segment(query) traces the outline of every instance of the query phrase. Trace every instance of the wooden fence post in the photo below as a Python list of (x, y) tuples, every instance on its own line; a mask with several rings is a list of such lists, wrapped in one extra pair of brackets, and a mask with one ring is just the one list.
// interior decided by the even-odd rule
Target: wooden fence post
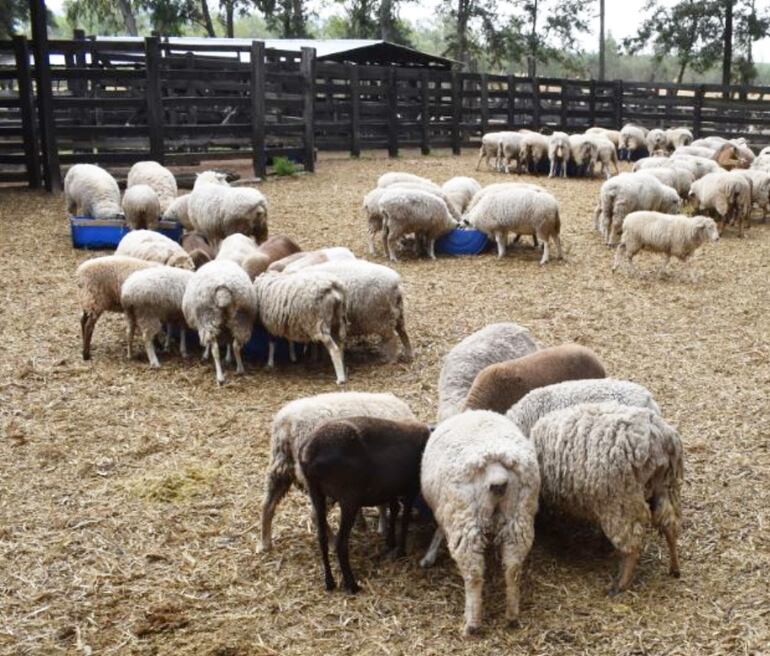
[(461, 130), (462, 108), (462, 80), (458, 71), (453, 70), (451, 80), (452, 102), (451, 144), (453, 155), (461, 155), (461, 150), (462, 133)]
[(515, 93), (516, 85), (515, 78), (512, 74), (507, 77), (507, 100), (508, 104), (507, 111), (508, 129), (513, 130), (515, 126)]
[(161, 50), (159, 37), (146, 37), (145, 42), (146, 72), (146, 96), (147, 118), (149, 137), (149, 147), (151, 158), (162, 164), (164, 160), (164, 114), (162, 92), (161, 67)]
[(250, 53), (250, 92), (252, 123), (252, 134), (251, 132), (253, 170), (256, 177), (265, 178), (267, 174), (267, 159), (265, 137), (265, 118), (266, 106), (265, 102), (266, 80), (265, 45), (263, 41), (252, 41)]
[(46, 191), (57, 192), (61, 191), (62, 182), (57, 142), (55, 132), (52, 84), (47, 33), (47, 13), (45, 0), (30, 0), (30, 10), (37, 89), (43, 173)]
[(13, 40), (17, 73), (18, 93), (19, 97), (27, 172), (29, 186), (36, 189), (41, 187), (40, 149), (35, 111), (29, 49), (26, 37), (22, 35), (14, 35)]
[(623, 87), (623, 80), (615, 80), (614, 85), (614, 103), (615, 115), (616, 129), (620, 130), (623, 125), (623, 104), (624, 100)]
[(540, 92), (538, 79), (536, 78), (531, 78), (532, 98), (532, 115), (533, 129), (537, 131), (540, 127), (540, 115), (541, 111), (540, 98)]
[(420, 76), (421, 92), (421, 153), (427, 156), (430, 152), (430, 77), (428, 71), (422, 71)]
[(489, 109), (488, 86), (488, 75), (484, 72), (480, 77), (480, 118), (482, 135), (487, 132), (489, 120)]
[(589, 117), (590, 127), (595, 126), (596, 122), (596, 82), (592, 79), (589, 83)]
[(701, 138), (702, 134), (702, 108), (705, 91), (705, 85), (699, 85), (695, 91), (694, 106), (693, 131), (695, 139)]
[(360, 121), (360, 79), (358, 66), (354, 64), (347, 64), (350, 74), (350, 98), (351, 106), (350, 110), (351, 130), (351, 156), (355, 157), (359, 157), (361, 153), (361, 136), (360, 132), (361, 128)]
[(387, 129), (388, 155), (393, 158), (398, 156), (398, 132), (397, 99), (398, 97), (396, 67), (390, 67), (387, 69), (386, 82), (387, 120)]
[(308, 172), (315, 172), (315, 137), (314, 114), (315, 90), (315, 62), (316, 52), (314, 48), (304, 47), (301, 50), (300, 72), (304, 79), (304, 95), (303, 112), (304, 134), (304, 169)]
[(562, 81), (561, 85), (560, 106), (560, 116), (561, 130), (567, 132), (569, 131), (567, 126), (568, 116), (568, 96), (569, 86), (566, 81)]

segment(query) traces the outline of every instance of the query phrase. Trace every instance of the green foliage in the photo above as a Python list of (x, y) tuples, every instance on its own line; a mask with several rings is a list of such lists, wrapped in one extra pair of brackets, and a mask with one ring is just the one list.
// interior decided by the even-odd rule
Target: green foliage
[(29, 8), (27, 0), (0, 0), (0, 38), (8, 38), (21, 30), (24, 25), (28, 22), (29, 12)]
[(288, 157), (283, 156), (273, 157), (272, 167), (275, 174), (279, 176), (288, 176), (295, 175), (298, 170), (296, 166)]

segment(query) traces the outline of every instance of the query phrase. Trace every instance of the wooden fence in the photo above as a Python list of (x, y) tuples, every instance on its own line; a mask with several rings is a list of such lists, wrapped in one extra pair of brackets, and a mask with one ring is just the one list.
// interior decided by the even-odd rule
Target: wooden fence
[(265, 176), (271, 158), (284, 153), (313, 171), (315, 150), (348, 151), (355, 156), (368, 149), (383, 149), (395, 157), (400, 148), (450, 148), (455, 153), (478, 142), (483, 132), (500, 129), (580, 132), (593, 125), (616, 128), (627, 122), (660, 127), (689, 126), (697, 136), (745, 137), (756, 147), (770, 142), (770, 88), (530, 78), (397, 67), (380, 67), (317, 61), (313, 50), (292, 51), (266, 50), (262, 41), (249, 45), (195, 45), (194, 53), (155, 37), (137, 41), (96, 41), (76, 32), (76, 39), (48, 41), (48, 57), (34, 62), (34, 48), (23, 36), (0, 44), (0, 181), (59, 188), (61, 179), (60, 167), (79, 162), (96, 162), (109, 167), (126, 166), (148, 157), (170, 165), (194, 164), (205, 159), (251, 158), (256, 176)]

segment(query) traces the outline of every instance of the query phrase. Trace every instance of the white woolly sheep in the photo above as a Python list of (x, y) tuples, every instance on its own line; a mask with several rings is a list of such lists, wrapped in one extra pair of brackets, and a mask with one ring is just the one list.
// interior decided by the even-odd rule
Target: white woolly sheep
[(115, 219), (123, 216), (121, 206), (120, 191), (117, 183), (110, 173), (98, 166), (90, 164), (76, 164), (68, 170), (64, 180), (64, 193), (67, 213), (72, 216), (87, 216), (97, 219)]
[(693, 254), (696, 249), (709, 240), (714, 241), (720, 239), (716, 224), (711, 218), (703, 216), (688, 217), (683, 215), (675, 215), (646, 211), (638, 211), (628, 214), (625, 218), (620, 244), (611, 270), (615, 271), (619, 265), (622, 255), (626, 256), (629, 266), (633, 267), (633, 257), (641, 250), (662, 253), (664, 257), (663, 270), (668, 264), (673, 255), (684, 262)]
[(122, 285), (131, 274), (142, 269), (160, 266), (156, 263), (124, 256), (110, 255), (85, 261), (77, 268), (75, 276), (79, 300), (82, 311), (81, 321), (82, 353), (83, 360), (89, 360), (93, 331), (100, 316), (105, 312), (123, 312), (120, 299)]
[(755, 170), (762, 170), (770, 173), (770, 152), (766, 153), (764, 151), (751, 163), (751, 168)]
[(460, 216), (465, 212), (473, 197), (482, 187), (475, 179), (465, 176), (457, 176), (448, 180), (442, 185), (442, 189), (451, 204)]
[(569, 140), (571, 149), (571, 156), (577, 170), (577, 174), (593, 177), (595, 166), (598, 156), (598, 147), (592, 135), (580, 134), (574, 134), (569, 136)]
[(196, 177), (194, 182), (193, 189), (210, 184), (214, 184), (222, 186), (229, 186), (227, 179), (227, 175), (223, 172), (211, 170), (207, 170), (196, 174)]
[(184, 294), (188, 284), (194, 275), (192, 271), (166, 266), (161, 266), (135, 272), (123, 284), (121, 292), (121, 300), (127, 323), (127, 355), (130, 360), (133, 356), (133, 339), (137, 326), (141, 332), (148, 360), (151, 368), (159, 368), (160, 364), (154, 348), (154, 337), (162, 331), (162, 323), (168, 323), (166, 338), (166, 350), (169, 350), (171, 326), (178, 328), (180, 333), (180, 352), (183, 357), (187, 357), (186, 342), (186, 327), (182, 307)]
[(401, 237), (413, 232), (416, 237), (425, 239), (427, 243), (427, 252), (430, 259), (435, 259), (434, 246), (436, 239), (457, 226), (457, 221), (452, 218), (446, 203), (433, 194), (417, 189), (406, 189), (395, 186), (382, 196), (379, 203), (384, 219), (383, 241), (385, 250), (391, 261), (397, 261), (397, 244)]
[(620, 132), (620, 143), (619, 148), (625, 151), (627, 160), (631, 160), (631, 155), (638, 150), (646, 148), (646, 139), (647, 131), (642, 127), (630, 124), (623, 126)]
[(537, 172), (542, 162), (547, 161), (549, 145), (548, 144), (548, 138), (541, 134), (534, 132), (527, 132), (522, 135), (520, 142), (518, 166), (519, 170), (525, 170)]
[(543, 254), (539, 264), (544, 265), (549, 259), (549, 240), (553, 240), (556, 249), (557, 259), (563, 259), (560, 238), (560, 219), (558, 202), (554, 196), (547, 192), (523, 188), (510, 188), (485, 195), (466, 215), (466, 220), (473, 226), (496, 240), (498, 249), (498, 257), (503, 257), (506, 251), (508, 232), (520, 235), (535, 235), (543, 245)]
[(235, 188), (218, 184), (198, 184), (197, 180), (188, 202), (189, 218), (195, 229), (205, 234), (213, 246), (217, 247), (224, 238), (238, 232), (256, 238), (257, 242), (265, 241), (268, 235), (267, 214), (267, 200), (263, 194), (256, 189), (244, 187)]
[(344, 284), (333, 275), (322, 271), (302, 270), (290, 275), (267, 271), (254, 280), (260, 322), (271, 336), (269, 347), (268, 368), (273, 368), (275, 343), (272, 337), (281, 337), (293, 342), (321, 342), (329, 352), (335, 371), (337, 384), (344, 384), (346, 380), (344, 365), (344, 343), (346, 335), (346, 294)]
[[(487, 169), (500, 170), (500, 158), (499, 149), (502, 136), (510, 132), (493, 132), (482, 135), (479, 156), (475, 170), (479, 170), (481, 162), (485, 160)], [(490, 162), (494, 157), (494, 166), (490, 166)]]
[(159, 263), (192, 271), (196, 268), (193, 260), (183, 247), (173, 240), (158, 232), (151, 230), (132, 230), (123, 237), (116, 248), (115, 254)]
[(599, 172), (608, 180), (613, 174), (610, 167), (614, 168), (614, 176), (619, 173), (617, 149), (612, 141), (600, 135), (588, 135), (590, 139), (596, 147), (596, 158), (595, 163), (599, 163), (601, 167)]
[(525, 436), (529, 437), (532, 429), (539, 419), (551, 412), (584, 403), (595, 403), (614, 401), (623, 405), (647, 408), (659, 414), (660, 409), (649, 391), (641, 385), (628, 381), (609, 378), (572, 380), (533, 389), (509, 409), (506, 416), (515, 423)]
[(689, 129), (680, 127), (681, 128), (673, 128), (666, 130), (667, 150), (672, 151), (679, 147), (690, 145), (693, 141), (693, 134)]
[(751, 210), (751, 182), (737, 172), (717, 172), (706, 175), (692, 184), (689, 198), (697, 211), (711, 211), (717, 214), (720, 235), (726, 223), (738, 222), (739, 237), (743, 236), (744, 222), (748, 222)]
[(522, 566), (534, 541), (534, 523), (540, 487), (540, 476), (535, 449), (510, 420), (498, 414), (484, 411), (471, 411), (453, 417), (440, 424), (431, 435), (423, 453), (421, 476), (422, 495), (434, 515), (439, 527), (429, 551), (421, 563), (424, 567), (432, 564), (443, 534), (464, 581), (465, 591), (464, 634), (469, 635), (480, 631), (482, 616), (482, 593), (485, 565), (485, 552), (489, 546), (499, 549), (506, 586), (506, 616), (509, 626), (519, 627), (519, 589)]
[(617, 244), (625, 216), (632, 211), (645, 210), (668, 212), (678, 212), (680, 207), (680, 198), (675, 190), (665, 185), (656, 178), (643, 172), (623, 173), (608, 180), (601, 186), (600, 201), (595, 210), (595, 222), (609, 246)]
[(356, 260), (355, 256), (350, 250), (345, 247), (331, 247), (310, 251), (300, 251), (287, 256), (270, 264), (267, 270), (273, 272), (293, 273), (300, 270), (320, 264), (331, 262)]
[(584, 134), (589, 134), (603, 136), (613, 143), (613, 144), (617, 150), (620, 146), (621, 136), (620, 131), (598, 127), (591, 127), (586, 130)]
[(172, 201), (163, 213), (161, 219), (169, 221), (175, 221), (181, 224), (187, 230), (195, 230), (194, 226), (189, 217), (188, 205), (190, 196), (189, 193), (181, 196)]
[(155, 191), (149, 185), (136, 185), (126, 190), (122, 202), (122, 208), (127, 224), (133, 229), (144, 229), (153, 230), (157, 228), (160, 217), (160, 205)]
[(525, 182), (504, 182), (500, 183), (495, 183), (487, 185), (477, 192), (473, 197), (467, 209), (468, 212), (475, 207), (485, 196), (501, 191), (513, 189), (519, 189), (523, 188), (535, 191), (546, 192), (545, 188), (538, 184)]
[(298, 455), (316, 427), (328, 419), (363, 416), (394, 420), (412, 421), (416, 419), (408, 405), (390, 393), (379, 394), (356, 392), (335, 392), (298, 399), (284, 405), (276, 414), (273, 420), (271, 434), (271, 460), (267, 475), (267, 481), (262, 508), (261, 533), (261, 551), (272, 550), (272, 522), (278, 505), (293, 484), (305, 489), (305, 480), (300, 468)]
[(665, 167), (647, 168), (641, 169), (645, 175), (651, 175), (664, 184), (676, 190), (682, 200), (688, 198), (690, 189), (695, 179), (693, 174), (688, 170), (681, 167)]
[(517, 171), (521, 172), (523, 168), (523, 161), (521, 158), (521, 150), (522, 140), (527, 132), (506, 132), (500, 133), (498, 148), (498, 167), (503, 169), (506, 174), (510, 173), (512, 160), (516, 160), (516, 167)]
[(440, 191), (440, 187), (431, 180), (417, 175), (405, 172), (390, 172), (382, 175), (378, 178), (377, 187), (387, 187), (393, 185), (408, 183), (417, 184), (434, 188), (434, 190)]
[(174, 176), (169, 169), (154, 161), (142, 161), (134, 164), (128, 172), (126, 185), (127, 189), (142, 184), (150, 186), (156, 193), (160, 205), (161, 213), (165, 212), (177, 197), (177, 184)]
[(653, 156), (657, 154), (665, 155), (668, 154), (668, 140), (665, 131), (661, 129), (655, 128), (647, 132), (646, 141), (648, 152)]
[(529, 330), (517, 324), (511, 322), (490, 324), (466, 337), (451, 349), (444, 359), (438, 381), (438, 415), (437, 420), (441, 422), (450, 417), (461, 412), (468, 393), (478, 373), (488, 366), (496, 363), (515, 359), (536, 351), (538, 347)]
[(549, 145), (548, 154), (550, 161), (549, 177), (555, 177), (558, 168), (561, 177), (565, 178), (567, 175), (567, 166), (572, 154), (570, 138), (566, 133), (557, 131), (549, 137)]
[(241, 348), (250, 338), (257, 313), (257, 303), (255, 291), (245, 271), (234, 262), (220, 260), (207, 263), (197, 270), (188, 284), (184, 294), (182, 306), (185, 319), (189, 326), (198, 331), (200, 343), (213, 354), (217, 384), (223, 384), (225, 380), (220, 357), (219, 338), (226, 334), (230, 339), (237, 366), (236, 374), (245, 373), (241, 356)]
[(404, 306), (400, 275), (388, 267), (356, 259), (352, 260), (331, 262), (314, 266), (311, 270), (326, 271), (342, 281), (346, 291), (347, 337), (379, 335), (383, 341), (384, 358), (388, 362), (394, 361), (398, 354), (398, 340), (400, 339), (403, 349), (403, 359), (408, 362), (412, 360), (412, 347), (405, 327)]
[(647, 408), (631, 407), (612, 402), (593, 404), (582, 404), (549, 413), (537, 422), (530, 433), (535, 446), (541, 474), (541, 502), (543, 507), (598, 524), (621, 555), (620, 571), (610, 590), (611, 595), (623, 591), (630, 585), (641, 553), (646, 525), (651, 523), (665, 535), (670, 553), (670, 574), (678, 578), (680, 570), (676, 545), (680, 522), (680, 492), (683, 475), (683, 448), (678, 434), (658, 413)]
[(733, 172), (741, 175), (750, 181), (752, 203), (762, 209), (763, 217), (762, 215), (763, 222), (766, 220), (770, 203), (770, 173), (757, 168), (752, 168), (748, 169), (738, 169)]

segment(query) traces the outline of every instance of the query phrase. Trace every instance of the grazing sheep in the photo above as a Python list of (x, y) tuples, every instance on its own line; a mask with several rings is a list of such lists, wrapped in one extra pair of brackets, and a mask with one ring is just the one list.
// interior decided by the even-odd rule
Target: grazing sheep
[(408, 405), (390, 393), (379, 394), (356, 392), (335, 392), (297, 399), (284, 405), (274, 416), (271, 433), (271, 460), (267, 475), (267, 481), (262, 508), (261, 535), (261, 551), (270, 551), (272, 547), (272, 522), (278, 505), (293, 484), (305, 489), (305, 480), (299, 464), (299, 455), (315, 428), (324, 421), (336, 418), (364, 416), (401, 421), (412, 421), (416, 419)]
[(519, 154), (519, 170), (524, 169), (533, 173), (538, 171), (542, 162), (546, 162), (548, 157), (548, 138), (541, 134), (533, 132), (523, 133), (520, 143)]
[(739, 155), (738, 148), (731, 143), (725, 142), (718, 148), (714, 150), (707, 148), (691, 146), (681, 147), (674, 151), (671, 158), (690, 157), (696, 157), (714, 161), (718, 167), (728, 170), (735, 168), (744, 167)]
[(680, 127), (681, 128), (673, 128), (666, 130), (665, 135), (666, 133), (667, 151), (673, 151), (677, 148), (689, 145), (693, 142), (693, 134), (689, 129)]
[(196, 230), (205, 234), (211, 244), (216, 247), (227, 236), (239, 232), (248, 236), (254, 236), (258, 242), (266, 241), (268, 235), (267, 214), (267, 201), (264, 195), (256, 189), (244, 187), (234, 188), (220, 184), (208, 183), (199, 185), (200, 175), (188, 201), (189, 218)]
[(621, 138), (620, 131), (597, 127), (591, 127), (586, 130), (584, 134), (603, 136), (613, 143), (613, 144), (617, 150), (620, 146)]
[(522, 566), (531, 548), (534, 537), (534, 519), (537, 512), (540, 476), (534, 447), (507, 418), (489, 412), (474, 411), (460, 414), (441, 423), (430, 436), (422, 458), (421, 481), (422, 495), (432, 511), (439, 527), (432, 544), (421, 565), (428, 566), (434, 562), (438, 546), (445, 534), (450, 552), (464, 580), (465, 590), (464, 634), (469, 635), (480, 631), (482, 616), (482, 594), (485, 564), (485, 551), (490, 547), (499, 548), (506, 586), (506, 618), (510, 626), (519, 627), (519, 589)]
[(502, 183), (493, 183), (484, 187), (474, 195), (467, 209), (468, 212), (475, 207), (485, 196), (501, 191), (524, 188), (534, 191), (546, 192), (545, 188), (534, 183), (520, 182), (504, 182)]
[(163, 213), (161, 219), (168, 221), (175, 221), (181, 224), (187, 230), (194, 230), (194, 226), (190, 219), (188, 208), (190, 194), (185, 194), (180, 196), (170, 203), (167, 208)]
[(577, 175), (584, 175), (589, 177), (593, 177), (595, 167), (598, 157), (598, 147), (591, 135), (579, 134), (574, 134), (569, 136), (569, 140), (571, 149), (571, 156), (577, 170)]
[(716, 241), (720, 238), (717, 226), (711, 218), (703, 216), (688, 217), (681, 215), (674, 215), (645, 211), (639, 211), (628, 214), (625, 219), (620, 245), (616, 253), (612, 270), (615, 271), (619, 265), (622, 255), (626, 256), (629, 266), (633, 268), (633, 257), (641, 250), (662, 253), (665, 258), (663, 268), (667, 266), (671, 257), (674, 256), (684, 262), (706, 241)]
[(324, 271), (338, 278), (345, 286), (347, 302), (347, 337), (378, 335), (382, 337), (385, 361), (391, 362), (397, 358), (399, 338), (403, 347), (403, 359), (408, 362), (412, 360), (412, 348), (405, 326), (403, 294), (400, 275), (388, 267), (356, 259), (330, 262), (312, 267), (312, 271)]
[(660, 409), (650, 393), (645, 387), (629, 381), (606, 378), (602, 379), (572, 380), (537, 388), (529, 392), (510, 408), (506, 416), (515, 423), (525, 436), (529, 438), (532, 429), (539, 419), (551, 412), (584, 403), (598, 403), (608, 401), (614, 401), (624, 405), (648, 408), (660, 415)]
[(524, 162), (521, 158), (521, 147), (525, 132), (504, 132), (499, 134), (501, 134), (498, 146), (498, 167), (502, 167), (506, 174), (510, 173), (512, 160), (515, 160), (517, 171), (522, 172)]
[(694, 156), (683, 155), (675, 153), (671, 156), (669, 165), (674, 167), (687, 168), (694, 176), (696, 180), (701, 178), (710, 173), (719, 172), (725, 170), (716, 162), (712, 159)]
[(738, 160), (737, 168), (745, 169), (750, 167), (756, 158), (756, 156), (746, 143), (745, 139), (730, 140), (730, 142), (735, 148)]
[(427, 252), (430, 259), (435, 259), (434, 247), (436, 239), (457, 226), (457, 221), (452, 218), (446, 203), (436, 196), (422, 190), (394, 187), (381, 197), (379, 203), (384, 219), (383, 241), (385, 250), (392, 262), (397, 260), (396, 248), (400, 238), (412, 232), (419, 238), (424, 238), (427, 242)]
[(123, 197), (122, 208), (127, 223), (133, 230), (142, 229), (153, 230), (157, 228), (160, 217), (160, 206), (158, 198), (154, 190), (149, 185), (136, 185), (126, 190)]
[(164, 213), (175, 200), (177, 195), (177, 184), (174, 176), (169, 169), (154, 161), (142, 161), (134, 164), (128, 172), (126, 185), (127, 189), (143, 184), (151, 187), (156, 193), (160, 206), (161, 213)]
[[(406, 555), (406, 540), (413, 504), (420, 490), (420, 467), (422, 455), (431, 430), (426, 424), (360, 416), (326, 421), (316, 428), (299, 453), (299, 462), (315, 512), (315, 521), (324, 569), (326, 590), (333, 590), (336, 584), (330, 568), (328, 549), (327, 497), (340, 505), (340, 526), (336, 541), (336, 549), (346, 591), (356, 593), (359, 588), (349, 562), (349, 541), (351, 530), (362, 507), (388, 505), (390, 512), (387, 546), (398, 556)], [(396, 547), (395, 525), (401, 499), (403, 503), (401, 534)]]
[(64, 193), (67, 213), (72, 216), (88, 216), (99, 220), (121, 218), (123, 215), (118, 184), (110, 173), (98, 166), (90, 164), (75, 164), (68, 170), (64, 180)]
[(623, 173), (608, 180), (601, 186), (600, 201), (595, 210), (595, 223), (609, 246), (617, 245), (625, 216), (632, 211), (645, 210), (668, 212), (678, 212), (681, 204), (679, 196), (675, 190), (662, 183), (655, 177), (642, 172)]
[(670, 187), (676, 190), (681, 199), (686, 199), (689, 195), (690, 189), (695, 179), (693, 174), (686, 169), (675, 167), (660, 167), (658, 168), (646, 168), (642, 169), (645, 175), (651, 175), (656, 178), (665, 185)]
[(196, 176), (193, 188), (194, 189), (210, 184), (214, 184), (222, 186), (229, 186), (227, 179), (227, 174), (219, 171), (208, 170), (196, 174)]
[(85, 261), (77, 268), (75, 276), (82, 313), (81, 320), (82, 356), (84, 360), (89, 360), (93, 331), (100, 316), (105, 312), (123, 312), (120, 299), (122, 285), (132, 273), (143, 269), (160, 266), (156, 263), (125, 256), (109, 255)]
[[(487, 168), (500, 171), (500, 161), (499, 148), (502, 136), (508, 132), (495, 132), (482, 135), (479, 156), (475, 170), (479, 170), (481, 162), (485, 160)], [(490, 165), (490, 161), (494, 158), (494, 167)]]
[(250, 338), (257, 313), (257, 301), (254, 289), (245, 271), (234, 262), (223, 260), (216, 260), (207, 263), (197, 270), (188, 284), (184, 294), (182, 306), (185, 319), (189, 326), (198, 331), (200, 343), (213, 354), (217, 384), (223, 384), (225, 380), (220, 357), (219, 338), (226, 334), (230, 339), (237, 366), (236, 374), (245, 373), (241, 356), (241, 348)]
[(274, 272), (266, 272), (254, 280), (260, 322), (271, 336), (269, 345), (268, 368), (274, 367), (275, 337), (281, 337), (293, 342), (321, 342), (329, 352), (335, 371), (337, 384), (344, 384), (346, 380), (344, 365), (344, 342), (346, 335), (346, 294), (344, 285), (339, 279), (323, 271), (301, 270), (289, 276)]
[(688, 145), (690, 146), (683, 146), (676, 149), (672, 154), (678, 156), (687, 155), (701, 157), (709, 159), (713, 159), (717, 149), (705, 146)]
[(647, 148), (649, 152), (653, 156), (657, 154), (666, 155), (668, 154), (668, 139), (664, 130), (656, 128), (651, 130), (647, 133), (646, 140)]
[[(590, 139), (596, 148), (596, 158), (594, 163), (600, 163), (601, 167), (600, 172), (608, 180), (613, 174), (610, 169), (610, 164), (614, 169), (614, 176), (619, 173), (617, 149), (612, 141), (599, 135), (588, 135)], [(593, 177), (593, 169), (591, 174)]]
[(591, 349), (575, 344), (566, 344), (539, 350), (521, 357), (487, 366), (477, 375), (468, 393), (464, 408), (489, 410), (504, 414), (530, 390), (569, 380), (593, 379), (606, 377), (606, 371), (598, 357)]
[(121, 302), (127, 322), (127, 357), (131, 360), (134, 335), (137, 327), (140, 329), (149, 363), (151, 368), (159, 368), (160, 364), (154, 348), (154, 338), (162, 331), (162, 323), (167, 323), (166, 348), (169, 349), (171, 325), (177, 327), (180, 332), (180, 352), (183, 357), (187, 357), (186, 342), (186, 327), (182, 306), (184, 294), (187, 286), (194, 275), (192, 271), (166, 266), (162, 266), (138, 271), (130, 275), (123, 285), (121, 292)]
[(460, 216), (465, 212), (473, 197), (482, 187), (475, 179), (465, 176), (456, 176), (445, 182), (442, 186), (442, 190), (447, 197), (449, 202), (455, 209)]
[(492, 364), (508, 360), (512, 360), (537, 351), (538, 347), (528, 329), (514, 323), (497, 323), (488, 325), (466, 337), (451, 349), (444, 359), (438, 381), (438, 421), (441, 422), (450, 417), (461, 412), (467, 395), (478, 373)]
[(669, 156), (651, 156), (647, 157), (641, 158), (635, 162), (632, 167), (632, 172), (636, 172), (642, 170), (646, 170), (652, 168), (672, 167), (675, 163)]
[(223, 239), (220, 245), (215, 259), (220, 261), (225, 260), (234, 262), (244, 269), (252, 281), (262, 271), (251, 270), (245, 266), (246, 261), (258, 254), (258, 247), (254, 238), (240, 233), (234, 233)]
[(183, 235), (181, 242), (181, 246), (190, 256), (194, 263), (196, 271), (205, 263), (214, 259), (216, 255), (215, 251), (210, 245), (204, 234), (194, 232), (190, 232)]
[(716, 172), (705, 176), (693, 183), (689, 197), (694, 206), (696, 211), (712, 211), (717, 215), (720, 235), (726, 223), (738, 222), (739, 237), (743, 236), (744, 221), (748, 222), (751, 210), (751, 182), (737, 172)]
[(567, 175), (567, 166), (571, 157), (572, 151), (570, 138), (566, 133), (557, 131), (550, 136), (548, 154), (550, 161), (550, 166), (549, 177), (556, 177), (558, 168), (561, 177), (565, 178)]
[(751, 198), (753, 204), (762, 209), (763, 217), (762, 215), (763, 222), (766, 220), (770, 203), (770, 173), (756, 168), (740, 169), (734, 172), (746, 178), (751, 183)]
[(623, 126), (620, 132), (620, 140), (619, 149), (624, 151), (626, 155), (626, 159), (630, 161), (633, 153), (639, 150), (646, 148), (646, 139), (647, 131), (642, 127), (630, 124)]
[(380, 176), (377, 183), (377, 187), (386, 187), (406, 183), (419, 184), (423, 186), (430, 187), (436, 191), (440, 191), (440, 187), (433, 182), (432, 180), (409, 173), (405, 172), (389, 172)]
[(320, 264), (331, 262), (356, 260), (355, 255), (348, 249), (344, 247), (332, 247), (309, 251), (300, 251), (284, 257), (270, 264), (267, 270), (273, 272), (293, 273), (300, 270)]
[(192, 271), (196, 268), (194, 261), (184, 248), (173, 240), (160, 233), (150, 230), (133, 230), (125, 235), (118, 244), (115, 254), (159, 263)]
[(549, 240), (553, 240), (558, 259), (563, 259), (559, 234), (560, 227), (559, 204), (555, 197), (547, 192), (518, 187), (513, 187), (484, 195), (466, 215), (466, 220), (474, 227), (497, 241), (498, 257), (503, 257), (506, 251), (508, 232), (518, 235), (534, 235), (543, 245), (543, 255), (540, 261), (541, 266), (549, 261)]
[(669, 573), (677, 578), (680, 574), (676, 543), (681, 518), (680, 493), (683, 476), (683, 448), (678, 434), (658, 413), (648, 408), (632, 407), (613, 402), (582, 404), (549, 413), (537, 422), (531, 432), (541, 472), (541, 502), (544, 507), (598, 524), (621, 555), (620, 571), (610, 590), (610, 594), (621, 592), (630, 585), (640, 556), (646, 525), (651, 523), (665, 535), (670, 555)]
[(766, 153), (764, 151), (752, 162), (751, 167), (752, 170), (761, 170), (770, 173), (770, 152)]
[(270, 237), (261, 244), (257, 246), (257, 253), (248, 257), (245, 261), (243, 265), (253, 280), (258, 275), (269, 269), (271, 264), (302, 252), (301, 248), (295, 241), (284, 235), (276, 235)]

